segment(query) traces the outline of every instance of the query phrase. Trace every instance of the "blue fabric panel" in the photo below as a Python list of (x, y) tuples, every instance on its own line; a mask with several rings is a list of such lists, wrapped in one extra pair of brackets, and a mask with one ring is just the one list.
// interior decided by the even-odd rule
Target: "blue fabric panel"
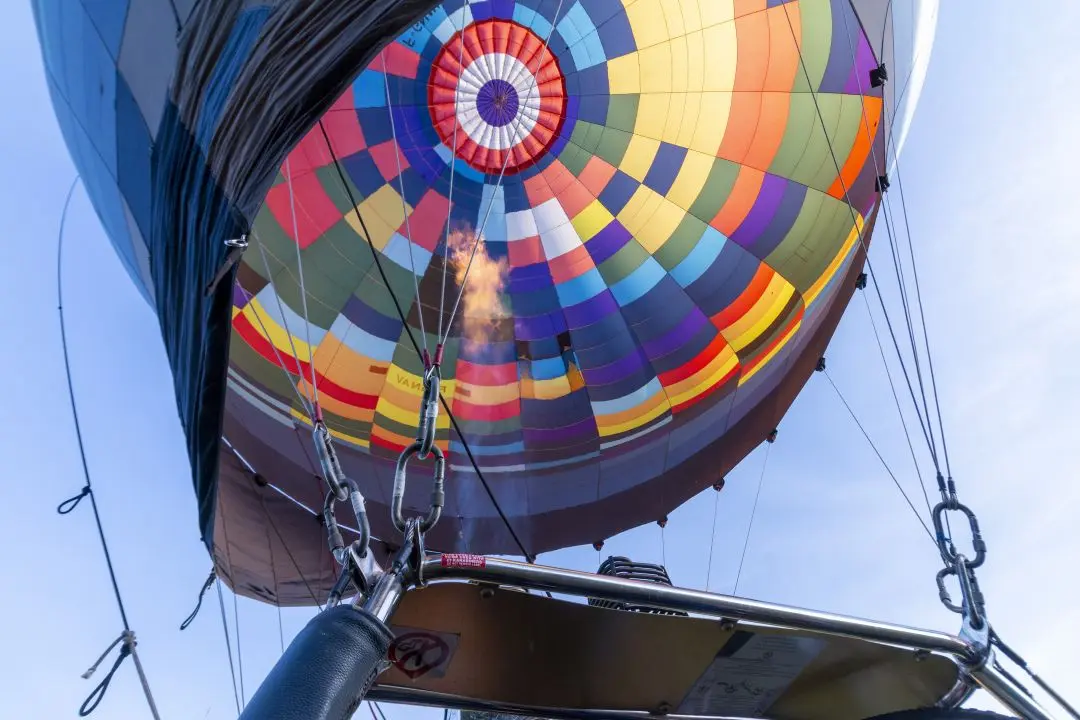
[(123, 37), (126, 17), (130, 0), (80, 0), (108, 52), (114, 60), (118, 58)]
[(151, 190), (151, 137), (140, 110), (125, 80), (117, 76), (117, 102), (116, 106), (118, 149), (118, 183), (121, 193), (126, 200), (130, 211), (144, 238), (150, 236), (152, 199)]
[(239, 15), (213, 73), (197, 124), (196, 134), (198, 143), (203, 152), (207, 151), (236, 79), (242, 70), (267, 18), (272, 10), (268, 7), (256, 7), (245, 11)]

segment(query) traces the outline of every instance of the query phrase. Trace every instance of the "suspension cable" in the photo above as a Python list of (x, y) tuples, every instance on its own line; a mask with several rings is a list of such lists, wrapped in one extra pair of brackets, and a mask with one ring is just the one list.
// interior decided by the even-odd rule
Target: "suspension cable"
[(423, 308), (419, 286), (419, 280), (416, 272), (414, 258), (414, 247), (411, 230), (410, 213), (406, 205), (403, 171), (401, 161), (402, 149), (397, 135), (389, 84), (385, 49), (380, 55), (382, 62), (383, 78), (392, 138), (395, 146), (394, 151), (397, 168), (399, 189), (406, 230), (410, 269), (412, 273), (420, 331), (424, 354), (428, 355), (427, 336), (424, 323)]
[(931, 382), (932, 396), (934, 400), (942, 446), (943, 456), (947, 475), (952, 478), (951, 465), (948, 452), (937, 384), (924, 309), (921, 294), (917, 265), (914, 254), (914, 245), (911, 239), (911, 232), (898, 155), (893, 157), (904, 223), (908, 238), (908, 245), (915, 288), (916, 303), (919, 310), (928, 367)]
[[(300, 364), (301, 360), (294, 341), (294, 336), (289, 327), (288, 320), (280, 297), (273, 284), (273, 274), (270, 268), (265, 248), (258, 234), (253, 227), (252, 235), (259, 250), (270, 287), (277, 304), (282, 323), (282, 327), (288, 340), (293, 359), (297, 370), (296, 374), (305, 386), (310, 383)], [(290, 385), (293, 385), (292, 378), (276, 345), (271, 338), (257, 310), (253, 306), (253, 311), (258, 321), (274, 351), (276, 357), (289, 378)], [(316, 412), (315, 407), (310, 399), (296, 388), (304, 409), (314, 423)]]
[(871, 325), (872, 331), (878, 348), (894, 402), (898, 412), (908, 448), (917, 476), (920, 480), (920, 488), (922, 492), (929, 516), (933, 512), (925, 482), (921, 481), (922, 475), (912, 439), (899, 399), (894, 380), (886, 359), (883, 345), (868, 301), (863, 294), (863, 299)]
[(147, 679), (136, 649), (135, 634), (131, 629), (127, 613), (119, 587), (110, 551), (106, 539), (89, 469), (74, 390), (67, 336), (63, 300), (63, 250), (64, 232), (73, 194), (81, 178), (77, 174), (68, 190), (61, 213), (57, 241), (56, 285), (62, 354), (71, 413), (84, 480), (84, 485), (79, 494), (61, 503), (56, 509), (59, 514), (65, 515), (73, 511), (83, 497), (89, 497), (93, 515), (115, 599), (124, 629), (118, 638), (111, 644), (97, 661), (82, 677), (89, 678), (110, 651), (119, 645), (119, 653), (111, 669), (80, 707), (79, 714), (84, 717), (93, 712), (100, 703), (116, 671), (126, 656), (131, 655), (136, 667), (145, 698), (154, 719), (159, 720), (159, 714)]
[(902, 370), (926, 439), (936, 466), (937, 460), (925, 424), (919, 411), (913, 385), (904, 362), (900, 347), (878, 283), (869, 254), (869, 248), (856, 212), (851, 203), (850, 191), (843, 177), (840, 165), (835, 153), (813, 84), (786, 5), (784, 11), (792, 38), (797, 48), (801, 69), (810, 89), (810, 93), (829, 153), (845, 196), (858, 242), (864, 253), (868, 270), (874, 281), (875, 290), (882, 308), (888, 329), (899, 358)]
[[(319, 408), (319, 401), (317, 379), (313, 359), (314, 348), (311, 341), (310, 323), (304, 275), (301, 247), (301, 239), (299, 233), (295, 202), (295, 197), (290, 159), (287, 155), (285, 163), (287, 186), (289, 195), (291, 216), (295, 242), (298, 273), (304, 323), (308, 348), (308, 362), (311, 376), (310, 380), (312, 388), (313, 404), (315, 408)], [(276, 294), (280, 305), (280, 295)], [(297, 357), (297, 364), (299, 369), (299, 358)], [(265, 262), (265, 252), (263, 256)]]
[(747, 552), (756, 513), (771, 449), (773, 442), (774, 435), (770, 434), (770, 439), (767, 440), (765, 454), (753, 503), (752, 510), (741, 553), (735, 582), (732, 594), (737, 595), (738, 588)]
[[(884, 163), (879, 163), (876, 144), (872, 135), (864, 102), (861, 110), (862, 122), (879, 186), (888, 242), (897, 279), (902, 305), (923, 400), (923, 409), (929, 424), (929, 410), (918, 362), (918, 350), (913, 330), (907, 291), (899, 253), (896, 248), (899, 241), (898, 233), (894, 242), (895, 224), (890, 217), (891, 198), (885, 192), (887, 188), (882, 182), (887, 172), (887, 148)], [(914, 450), (906, 420), (898, 398), (892, 376), (869, 304), (864, 295), (863, 299), (868, 312), (875, 337), (901, 422), (927, 508), (929, 517), (932, 511), (925, 482)], [(853, 63), (857, 65), (857, 59), (846, 12), (842, 12), (849, 52)], [(888, 110), (883, 91), (882, 102), (882, 119), (883, 133), (888, 134), (891, 128), (888, 115)], [(860, 98), (864, 94), (862, 77), (859, 73), (854, 73)], [(937, 465), (936, 445), (931, 444), (931, 455)], [(881, 58), (884, 52), (885, 30), (883, 27), (882, 41)], [(891, 4), (890, 0), (885, 12), (887, 17)], [(875, 291), (879, 291), (875, 278)], [(909, 249), (911, 246), (909, 233)], [(912, 262), (914, 271), (914, 256)]]
[[(494, 190), (486, 208), (483, 220), (476, 231), (472, 250), (462, 278), (461, 285), (447, 324), (444, 337), (439, 340), (444, 343), (448, 337), (452, 327), (454, 319), (464, 293), (468, 276), (493, 207), (495, 196), (501, 187), (512, 154), (513, 147), (507, 149)], [(538, 87), (537, 75), (543, 65), (547, 55), (550, 38), (558, 21), (564, 0), (559, 0), (541, 50), (540, 56), (535, 71), (531, 74), (532, 84), (525, 96), (525, 105), (515, 120), (514, 127), (510, 137), (517, 137), (525, 115), (525, 109), (532, 94)], [(539, 93), (536, 101), (539, 103)], [(441, 303), (445, 298), (439, 298)]]
[[(461, 123), (455, 122), (451, 151), (449, 187), (444, 251), (449, 248), (451, 228), (451, 211), (453, 207), (453, 196), (458, 146), (458, 134)], [(443, 305), (445, 297), (447, 270), (448, 263), (444, 260), (442, 270), (439, 313), (438, 318), (437, 340), (443, 336)], [(459, 45), (458, 72), (457, 82), (455, 86), (454, 109), (456, 118), (459, 108), (459, 89), (463, 71), (464, 37), (461, 37)], [(468, 11), (470, 0), (465, 0), (462, 10), (462, 28), (457, 32), (464, 32), (466, 13)]]
[[(372, 255), (376, 266), (386, 288), (407, 336), (418, 357), (423, 359), (423, 353), (415, 338), (406, 316), (390, 285), (380, 259), (380, 254), (375, 248), (340, 162), (329, 140), (329, 136), (321, 119), (319, 126), (326, 143), (340, 181), (349, 199), (356, 217)], [(535, 558), (528, 551), (497, 499), (489, 483), (483, 473), (457, 420), (444, 396), (440, 394), (439, 399), (457, 435), (475, 473), (497, 513), (523, 556), (527, 559)]]
[(863, 425), (827, 370), (823, 370), (824, 375), (849, 414), (858, 427), (886, 471), (932, 542), (934, 542), (934, 536), (923, 518), (885, 459)]
[(711, 540), (708, 557), (707, 566), (707, 571), (705, 587), (705, 591), (708, 592), (710, 587), (711, 574), (713, 562), (714, 548), (715, 550), (719, 499), (719, 488), (714, 487), (715, 491), (712, 524)]
[(242, 709), (240, 695), (238, 688), (235, 668), (224, 600), (220, 579), (217, 579), (215, 583), (218, 597), (222, 623), (226, 646), (232, 682), (235, 703), (238, 715), (242, 714)]

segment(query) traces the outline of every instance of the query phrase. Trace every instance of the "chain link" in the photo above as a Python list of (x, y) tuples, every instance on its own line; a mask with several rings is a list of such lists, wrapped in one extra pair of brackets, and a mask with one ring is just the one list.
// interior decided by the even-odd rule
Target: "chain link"
[(407, 533), (409, 525), (403, 514), (403, 506), (408, 462), (414, 456), (424, 460), (430, 455), (434, 456), (433, 480), (430, 504), (426, 516), (419, 518), (418, 530), (421, 534), (429, 531), (440, 519), (445, 499), (444, 485), (445, 477), (445, 455), (435, 441), (438, 412), (440, 376), (438, 362), (427, 367), (424, 374), (424, 389), (421, 404), (419, 425), (416, 440), (402, 451), (396, 463), (391, 510), (392, 521), (400, 532)]
[[(317, 414), (313, 433), (318, 456), (329, 490), (324, 502), (322, 515), (326, 529), (329, 549), (342, 570), (328, 597), (328, 606), (335, 606), (352, 582), (362, 592), (366, 591), (366, 579), (363, 568), (365, 558), (370, 565), (369, 550), (371, 535), (370, 524), (366, 511), (366, 502), (357, 484), (346, 476), (338, 458), (330, 431), (321, 418), (321, 414)], [(336, 516), (336, 504), (346, 500), (350, 501), (360, 537), (346, 547)]]
[[(945, 567), (937, 573), (936, 582), (942, 604), (951, 611), (962, 615), (973, 630), (981, 630), (986, 626), (985, 599), (979, 587), (975, 572), (985, 562), (987, 550), (976, 515), (971, 509), (957, 499), (955, 484), (950, 476), (946, 486), (939, 473), (938, 482), (943, 499), (933, 509), (931, 514), (935, 530), (936, 542)], [(975, 556), (971, 560), (957, 550), (954, 540), (946, 530), (951, 527), (947, 516), (949, 512), (959, 513), (966, 517), (971, 534)], [(948, 576), (956, 576), (961, 594), (961, 605), (954, 604), (945, 584)]]

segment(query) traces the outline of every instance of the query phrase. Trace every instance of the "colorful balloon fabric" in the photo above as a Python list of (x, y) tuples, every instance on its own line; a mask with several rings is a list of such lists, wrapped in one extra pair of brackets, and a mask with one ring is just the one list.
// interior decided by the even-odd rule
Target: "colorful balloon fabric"
[[(869, 232), (884, 166), (882, 89), (870, 83), (880, 59), (848, 0), (486, 0), (450, 0), (429, 13), (383, 50), (288, 157), (257, 219), (235, 288), (225, 436), (261, 476), (313, 504), (320, 500), (304, 398), (317, 400), (348, 471), (366, 489), (377, 534), (393, 534), (383, 518), (395, 457), (416, 436), (424, 365), (412, 341), (432, 354), (445, 332), (442, 393), (461, 431), (440, 411), (437, 442), (448, 452), (447, 510), (430, 543), (444, 549), (521, 553), (515, 536), (532, 552), (599, 540), (633, 525), (654, 520), (720, 478), (776, 426), (834, 328), (861, 262), (860, 233)], [(411, 465), (406, 505), (415, 513), (427, 507), (431, 467)], [(514, 530), (509, 534), (477, 474), (467, 448)]]

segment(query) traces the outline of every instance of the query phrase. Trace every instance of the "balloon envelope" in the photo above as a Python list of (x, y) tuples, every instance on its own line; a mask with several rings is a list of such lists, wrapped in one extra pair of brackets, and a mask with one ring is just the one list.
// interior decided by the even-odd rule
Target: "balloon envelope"
[[(279, 602), (309, 602), (333, 580), (322, 529), (302, 507), (320, 509), (325, 490), (311, 438), (312, 404), (317, 403), (348, 475), (360, 484), (376, 536), (397, 543), (388, 512), (395, 458), (414, 439), (419, 420), (424, 351), (441, 349), (442, 396), (435, 440), (448, 456), (446, 509), (427, 546), (442, 550), (528, 554), (599, 540), (660, 517), (721, 477), (775, 428), (826, 346), (853, 288), (877, 210), (894, 105), (891, 86), (876, 82), (878, 64), (892, 59), (892, 14), (878, 3), (819, 0), (775, 1), (450, 0), (412, 15), (365, 66), (282, 161), (253, 220), (231, 293), (231, 321), (212, 331), (231, 338), (218, 432), (227, 442), (193, 449), (193, 459), (216, 453), (216, 463), (195, 462), (205, 537), (238, 590)], [(405, 497), (406, 514), (426, 511), (431, 485), (431, 464), (412, 462)], [(192, 281), (154, 292), (159, 312), (183, 294), (204, 291)], [(143, 286), (154, 289), (153, 272), (135, 272)]]

